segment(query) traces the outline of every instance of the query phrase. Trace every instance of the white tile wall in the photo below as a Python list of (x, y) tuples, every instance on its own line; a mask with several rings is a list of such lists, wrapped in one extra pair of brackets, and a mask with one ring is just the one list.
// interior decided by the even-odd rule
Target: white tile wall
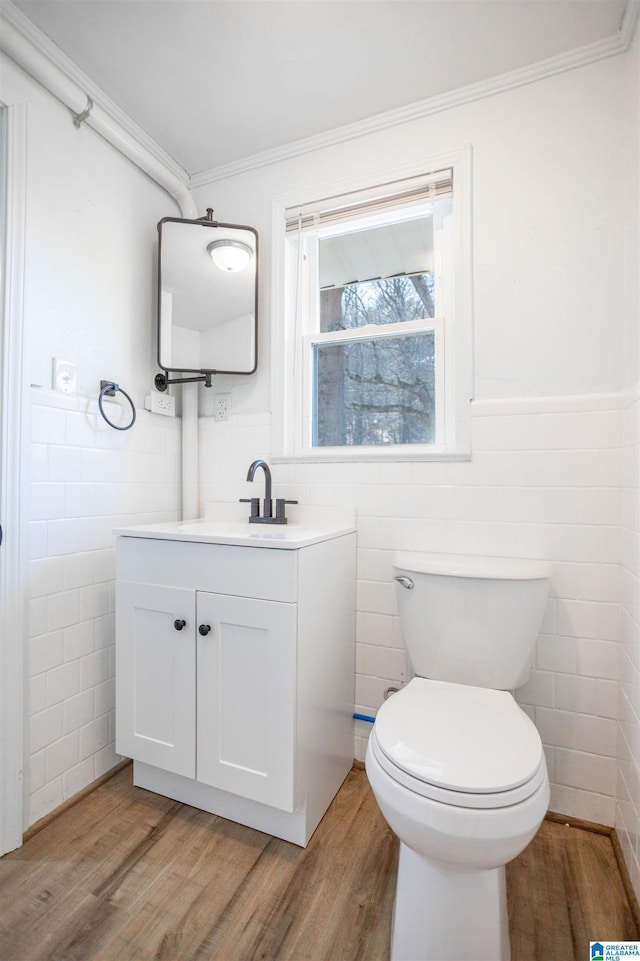
[[(631, 613), (621, 608), (620, 556), (626, 542), (620, 514), (631, 514), (634, 502), (621, 487), (622, 473), (630, 473), (624, 437), (638, 438), (637, 426), (625, 426), (621, 394), (476, 402), (473, 406), (473, 455), (470, 462), (448, 463), (272, 465), (276, 493), (305, 504), (352, 504), (358, 512), (358, 555), (356, 712), (374, 716), (387, 688), (407, 682), (407, 669), (391, 579), (392, 554), (396, 550), (430, 550), (541, 558), (553, 561), (552, 587), (530, 681), (518, 694), (519, 701), (537, 723), (545, 743), (552, 785), (552, 810), (612, 825), (616, 816), (616, 766), (620, 676), (619, 637), (630, 632)], [(254, 417), (234, 415), (223, 425), (208, 417), (201, 418), (202, 502), (235, 500), (254, 456), (270, 457), (270, 420), (263, 414)], [(362, 759), (371, 725), (355, 721), (355, 756)], [(622, 679), (627, 715), (632, 717), (631, 697), (637, 697), (638, 685), (629, 690), (630, 663), (624, 663)], [(637, 766), (627, 794), (635, 798), (637, 824)], [(633, 668), (638, 669), (637, 620)], [(640, 738), (634, 726), (634, 746)]]
[[(28, 666), (30, 690), (28, 821), (29, 826), (112, 767), (119, 760), (114, 751), (114, 619), (115, 539), (111, 530), (117, 525), (171, 520), (179, 517), (180, 479), (180, 421), (138, 410), (136, 423), (129, 432), (110, 429), (98, 413), (95, 400), (31, 388), (30, 550), (29, 573), (30, 620)], [(118, 414), (112, 409), (107, 413), (117, 423)]]

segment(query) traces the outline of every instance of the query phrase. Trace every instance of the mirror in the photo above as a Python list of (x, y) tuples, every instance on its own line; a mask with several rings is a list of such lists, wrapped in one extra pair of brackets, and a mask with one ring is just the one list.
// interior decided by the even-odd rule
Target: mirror
[(163, 375), (157, 375), (156, 384), (162, 390), (170, 383), (204, 380), (211, 387), (211, 375), (215, 373), (252, 374), (257, 367), (257, 322), (258, 234), (252, 227), (219, 223), (212, 220), (210, 209), (202, 220), (164, 218), (159, 224), (158, 307), (158, 365), (166, 371), (200, 375), (195, 377), (171, 379)]

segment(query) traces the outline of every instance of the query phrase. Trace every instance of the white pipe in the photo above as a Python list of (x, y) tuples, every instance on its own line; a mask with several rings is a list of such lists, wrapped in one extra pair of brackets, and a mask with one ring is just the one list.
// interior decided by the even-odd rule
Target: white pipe
[[(88, 94), (37, 46), (40, 33), (12, 4), (6, 4), (0, 34), (0, 49), (77, 116), (84, 113), (89, 103)], [(82, 123), (86, 123), (167, 192), (178, 204), (183, 217), (196, 220), (198, 214), (194, 199), (186, 184), (134, 137), (107, 111), (94, 103)], [(198, 384), (184, 384), (182, 389), (182, 519), (197, 518), (199, 505), (198, 450)], [(7, 14), (23, 25), (23, 32), (7, 19)]]
[(194, 383), (182, 384), (182, 519), (187, 520), (199, 517), (199, 490), (198, 475), (199, 471), (198, 416), (198, 384)]
[[(179, 205), (183, 216), (192, 219), (197, 218), (197, 208), (187, 185), (131, 135), (104, 109), (95, 103), (84, 122), (90, 126), (169, 193)], [(0, 34), (0, 49), (76, 115), (82, 114), (88, 104), (88, 95), (9, 21), (4, 17)]]

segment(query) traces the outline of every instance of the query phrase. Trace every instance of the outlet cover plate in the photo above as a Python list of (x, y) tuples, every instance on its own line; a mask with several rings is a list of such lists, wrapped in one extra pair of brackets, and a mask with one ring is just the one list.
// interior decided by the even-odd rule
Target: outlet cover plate
[(231, 410), (231, 392), (226, 392), (224, 393), (217, 393), (214, 398), (214, 419), (217, 421), (228, 421)]
[(153, 413), (171, 417), (175, 417), (175, 398), (170, 394), (153, 391), (145, 399), (145, 409)]

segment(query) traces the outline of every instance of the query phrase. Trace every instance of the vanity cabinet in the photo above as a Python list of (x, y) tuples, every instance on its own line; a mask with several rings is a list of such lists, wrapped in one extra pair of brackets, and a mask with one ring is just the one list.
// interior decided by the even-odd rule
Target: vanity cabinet
[(351, 767), (353, 754), (355, 534), (343, 534), (297, 549), (260, 548), (119, 536), (117, 544), (116, 647), (116, 751), (134, 759), (134, 783), (304, 845)]
[(118, 751), (185, 777), (287, 810), (293, 810), (294, 745), (296, 686), (296, 604), (124, 582), (118, 589), (119, 628), (118, 665)]

